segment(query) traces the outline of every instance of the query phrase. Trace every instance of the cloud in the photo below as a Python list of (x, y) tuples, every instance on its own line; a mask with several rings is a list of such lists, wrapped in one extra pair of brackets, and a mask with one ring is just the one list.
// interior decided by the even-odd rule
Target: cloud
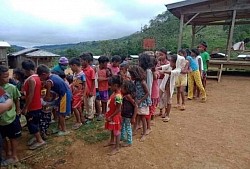
[(166, 8), (164, 5), (165, 0), (95, 0), (73, 0), (75, 1), (67, 0), (21, 0), (0, 0), (0, 26), (0, 40), (4, 40), (11, 43), (28, 47), (38, 45), (51, 44), (75, 43), (84, 41), (110, 39), (117, 38), (131, 34), (139, 30), (141, 26), (148, 23), (148, 21), (160, 13), (164, 12)]

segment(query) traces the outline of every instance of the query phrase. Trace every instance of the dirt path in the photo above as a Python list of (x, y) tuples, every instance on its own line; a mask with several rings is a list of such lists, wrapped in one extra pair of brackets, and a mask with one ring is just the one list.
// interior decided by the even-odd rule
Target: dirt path
[(187, 110), (183, 112), (172, 109), (171, 120), (169, 123), (163, 123), (160, 118), (156, 119), (156, 126), (154, 126), (153, 131), (144, 143), (138, 142), (138, 136), (134, 138), (134, 143), (132, 147), (121, 149), (120, 153), (114, 156), (108, 156), (109, 148), (103, 148), (104, 142), (93, 145), (86, 145), (81, 141), (77, 141), (68, 148), (67, 154), (64, 158), (67, 162), (55, 168), (66, 169), (70, 168), (107, 169), (111, 168), (156, 169), (166, 169), (170, 168), (185, 169), (207, 169), (213, 168), (228, 169), (235, 169), (239, 168), (244, 169), (250, 168), (250, 103), (250, 78), (244, 77), (227, 77), (225, 76), (220, 84), (212, 80), (208, 82), (208, 100), (206, 104), (201, 103), (196, 100), (192, 101), (188, 101), (186, 106)]

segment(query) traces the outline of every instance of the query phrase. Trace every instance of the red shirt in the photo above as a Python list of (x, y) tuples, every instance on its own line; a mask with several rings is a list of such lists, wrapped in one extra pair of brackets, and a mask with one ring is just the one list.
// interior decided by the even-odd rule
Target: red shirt
[(42, 108), (41, 99), (41, 93), (42, 85), (40, 79), (37, 74), (33, 74), (35, 75), (32, 75), (25, 80), (23, 88), (25, 94), (26, 100), (29, 93), (29, 85), (28, 80), (30, 80), (32, 78), (35, 82), (34, 97), (33, 95), (32, 101), (28, 108), (28, 111), (32, 111), (41, 109)]
[[(108, 80), (104, 80), (102, 81), (98, 81), (98, 90), (101, 91), (107, 91), (109, 87), (108, 82)], [(105, 69), (99, 69), (98, 72), (98, 78), (101, 78), (99, 77), (103, 78), (107, 78), (107, 70)]]
[(87, 67), (82, 69), (85, 75), (86, 79), (86, 95), (89, 95), (90, 91), (91, 93), (90, 89), (91, 91), (93, 84), (94, 86), (93, 90), (94, 89), (92, 92), (94, 96), (95, 94), (95, 83), (94, 85), (95, 81), (94, 82), (95, 78), (95, 73), (94, 69), (90, 66), (88, 65)]

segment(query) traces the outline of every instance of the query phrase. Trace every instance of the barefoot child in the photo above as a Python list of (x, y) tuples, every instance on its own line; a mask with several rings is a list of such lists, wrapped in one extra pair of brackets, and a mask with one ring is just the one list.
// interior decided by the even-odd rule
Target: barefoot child
[(109, 84), (113, 93), (110, 98), (110, 101), (108, 105), (108, 110), (106, 114), (106, 118), (105, 127), (106, 129), (111, 131), (111, 139), (109, 144), (107, 145), (114, 145), (114, 147), (111, 152), (110, 155), (112, 155), (116, 154), (119, 150), (120, 139), (121, 131), (121, 111), (122, 101), (122, 97), (120, 89), (122, 84), (122, 79), (120, 76), (116, 75), (114, 76), (112, 76), (109, 80)]
[[(17, 154), (18, 141), (17, 139), (22, 136), (21, 135), (21, 125), (19, 120), (19, 116), (17, 116), (17, 112), (21, 111), (20, 110), (19, 98), (21, 95), (17, 88), (13, 85), (9, 83), (9, 70), (6, 66), (0, 65), (0, 85), (3, 89), (8, 94), (11, 99), (13, 99), (14, 103), (11, 109), (1, 114), (0, 115), (0, 132), (4, 140), (6, 148), (5, 149), (6, 156), (6, 160), (1, 163), (6, 166), (7, 165), (18, 162), (19, 160)], [(10, 141), (10, 145), (7, 139), (8, 137)]]
[(73, 82), (71, 85), (72, 95), (72, 108), (76, 119), (76, 123), (71, 127), (75, 130), (81, 127), (85, 120), (82, 109), (83, 101), (83, 99), (85, 95), (85, 84), (86, 80), (85, 75), (81, 69), (81, 64), (80, 59), (76, 58), (72, 58), (69, 62), (69, 65), (71, 69), (73, 72)]
[(66, 129), (65, 120), (65, 116), (69, 115), (69, 114), (71, 110), (71, 101), (72, 95), (70, 90), (68, 86), (64, 81), (64, 80), (57, 75), (53, 74), (50, 73), (50, 69), (45, 65), (39, 65), (37, 69), (37, 73), (40, 78), (42, 81), (46, 81), (46, 95), (44, 99), (45, 101), (49, 101), (50, 99), (51, 94), (51, 90), (55, 92), (58, 96), (59, 97), (57, 105), (58, 105), (58, 114), (59, 116), (58, 127), (60, 131), (58, 132), (58, 136), (63, 136), (69, 134), (68, 130), (67, 132)]
[(121, 89), (123, 96), (122, 109), (121, 113), (122, 117), (122, 125), (121, 140), (125, 142), (127, 142), (123, 144), (124, 147), (131, 146), (132, 144), (132, 128), (131, 124), (134, 124), (136, 119), (137, 111), (137, 105), (135, 101), (135, 97), (136, 91), (134, 83), (131, 81), (125, 80), (127, 81), (124, 81), (122, 86)]
[(146, 81), (146, 74), (144, 70), (140, 67), (138, 66), (131, 66), (129, 70), (130, 76), (131, 74), (131, 79), (133, 80), (136, 87), (136, 100), (138, 107), (137, 117), (137, 121), (134, 126), (134, 129), (137, 129), (137, 126), (141, 120), (143, 127), (143, 129), (142, 136), (140, 140), (140, 141), (144, 141), (146, 139), (147, 123), (146, 119), (146, 115), (149, 115), (149, 107), (151, 104), (151, 100), (149, 96), (149, 92)]

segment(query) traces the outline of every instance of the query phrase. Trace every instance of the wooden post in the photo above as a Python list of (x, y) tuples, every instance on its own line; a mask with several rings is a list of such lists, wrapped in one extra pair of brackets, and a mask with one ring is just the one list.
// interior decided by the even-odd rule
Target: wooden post
[(227, 49), (227, 54), (228, 52), (227, 57), (227, 61), (231, 60), (230, 59), (231, 52), (232, 42), (234, 30), (236, 15), (236, 10), (233, 11), (233, 16), (231, 26), (229, 38)]
[(38, 67), (39, 62), (38, 61), (39, 58), (37, 56), (36, 61), (36, 66)]
[(181, 49), (182, 42), (183, 30), (184, 19), (184, 15), (182, 14), (181, 13), (180, 24), (179, 36), (178, 43), (178, 50)]
[(195, 25), (192, 25), (192, 35), (191, 48), (195, 47), (194, 46), (195, 40), (195, 33), (196, 35), (195, 31), (196, 27)]

